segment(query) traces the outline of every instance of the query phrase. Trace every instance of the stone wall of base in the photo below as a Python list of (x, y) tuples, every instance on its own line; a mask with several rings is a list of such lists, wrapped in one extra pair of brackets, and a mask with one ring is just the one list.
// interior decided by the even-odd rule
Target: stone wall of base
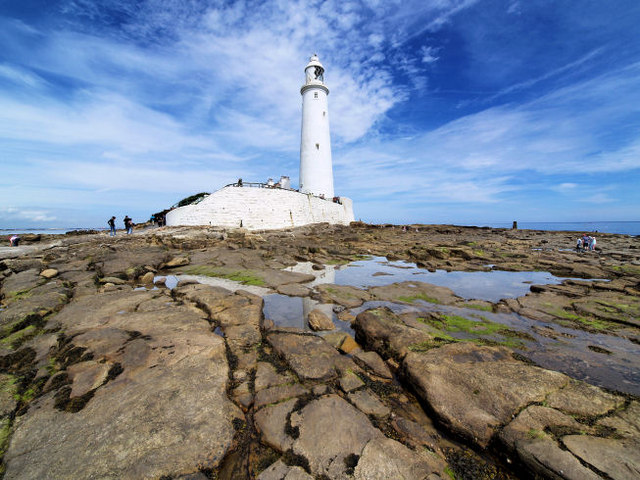
[(325, 222), (332, 224), (348, 224), (354, 220), (352, 202), (349, 198), (341, 197), (341, 204), (294, 191), (278, 189), (227, 186), (212, 194), (198, 204), (177, 208), (167, 213), (166, 218), (167, 226), (207, 225), (234, 228), (242, 227), (251, 230), (281, 229)]

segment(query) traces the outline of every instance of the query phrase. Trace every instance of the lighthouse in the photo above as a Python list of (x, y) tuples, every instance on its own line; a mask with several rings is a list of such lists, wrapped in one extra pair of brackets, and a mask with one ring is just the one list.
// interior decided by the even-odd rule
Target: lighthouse
[(327, 98), (329, 91), (328, 87), (324, 84), (324, 68), (315, 53), (305, 68), (305, 83), (300, 90), (302, 97), (302, 116), (299, 187), (301, 192), (308, 193), (330, 199), (334, 197), (332, 162), (329, 125), (328, 103)]
[(241, 178), (235, 183), (231, 183), (191, 204), (170, 209), (166, 214), (166, 226), (204, 225), (225, 228), (241, 228), (251, 230), (266, 230), (292, 228), (313, 224), (349, 225), (354, 219), (352, 199), (334, 194), (327, 96), (330, 91), (324, 83), (324, 68), (314, 53), (305, 69), (306, 80), (300, 90), (302, 97), (302, 119), (300, 157), (300, 175), (299, 190), (290, 189), (287, 176), (282, 176), (280, 182), (275, 183), (270, 179), (266, 182), (243, 182)]

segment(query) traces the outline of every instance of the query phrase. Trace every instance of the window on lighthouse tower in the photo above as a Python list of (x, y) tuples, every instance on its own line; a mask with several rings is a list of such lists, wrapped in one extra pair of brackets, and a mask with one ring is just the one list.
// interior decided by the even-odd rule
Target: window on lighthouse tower
[(318, 98), (318, 93), (316, 92), (314, 92), (314, 98)]

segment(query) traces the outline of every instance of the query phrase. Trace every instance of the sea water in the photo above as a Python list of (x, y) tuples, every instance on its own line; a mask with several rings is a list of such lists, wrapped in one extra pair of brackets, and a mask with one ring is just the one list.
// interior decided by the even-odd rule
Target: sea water
[[(640, 235), (640, 221), (620, 221), (578, 222), (522, 222), (518, 221), (518, 229), (524, 229), (554, 231), (574, 231), (584, 233), (594, 233), (592, 232), (632, 235)], [(495, 228), (512, 228), (512, 222), (507, 223), (477, 223), (476, 226), (485, 226)]]

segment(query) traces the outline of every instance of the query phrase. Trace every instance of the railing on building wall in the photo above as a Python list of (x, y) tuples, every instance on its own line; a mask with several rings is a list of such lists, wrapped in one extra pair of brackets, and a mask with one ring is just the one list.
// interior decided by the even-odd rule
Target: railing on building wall
[[(245, 182), (241, 180), (237, 182), (228, 184), (223, 188), (230, 187), (240, 187), (259, 188), (280, 189), (288, 191), (299, 192), (299, 190), (288, 188), (281, 187), (279, 184), (272, 184), (256, 182)], [(318, 196), (319, 195), (308, 194), (320, 199), (330, 201), (334, 203), (342, 204), (339, 197), (334, 197), (331, 199), (326, 198), (322, 195)]]

